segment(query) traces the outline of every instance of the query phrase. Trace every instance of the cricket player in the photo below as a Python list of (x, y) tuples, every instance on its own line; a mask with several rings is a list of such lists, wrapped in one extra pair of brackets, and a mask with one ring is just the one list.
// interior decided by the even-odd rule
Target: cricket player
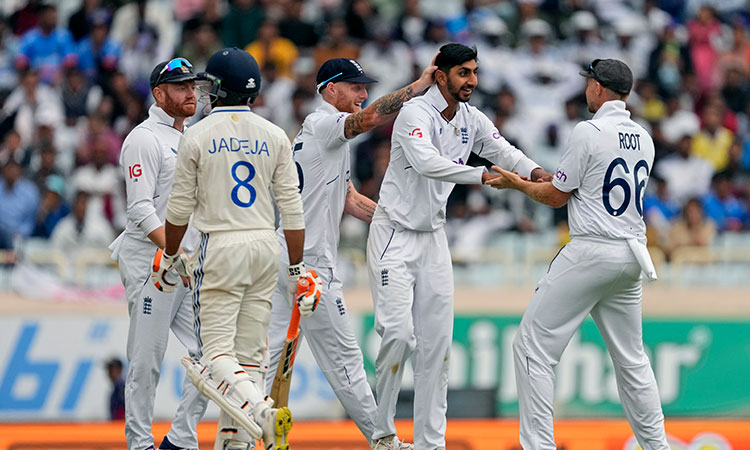
[[(181, 283), (174, 292), (167, 293), (160, 291), (147, 281), (151, 273), (151, 263), (155, 252), (165, 246), (164, 221), (177, 158), (176, 153), (187, 119), (196, 112), (195, 80), (196, 76), (190, 63), (182, 57), (157, 64), (151, 74), (149, 83), (156, 103), (149, 109), (149, 117), (130, 132), (123, 144), (120, 159), (126, 185), (127, 209), (127, 228), (110, 246), (114, 260), (118, 262), (122, 280), (126, 290), (130, 320), (127, 345), (128, 370), (125, 389), (126, 422), (125, 429), (128, 448), (132, 450), (154, 449), (154, 440), (151, 433), (155, 395), (170, 329), (186, 348), (191, 358), (199, 357), (199, 347), (195, 330), (190, 286)], [(198, 447), (196, 425), (205, 412), (207, 401), (185, 376), (180, 403), (170, 429), (159, 447), (165, 449), (183, 448), (194, 449)], [(183, 250), (189, 254), (196, 248), (198, 234), (193, 230), (183, 244)]]
[[(344, 58), (333, 58), (321, 65), (316, 77), (317, 89), (323, 100), (323, 104), (307, 117), (293, 143), (294, 157), (300, 179), (300, 186), (307, 229), (304, 256), (305, 267), (315, 269), (326, 288), (315, 313), (301, 321), (300, 337), (306, 336), (315, 359), (348, 414), (354, 421), (370, 444), (375, 427), (376, 403), (364, 371), (362, 355), (347, 315), (342, 284), (336, 269), (339, 229), (343, 214), (349, 214), (370, 224), (376, 203), (357, 192), (350, 180), (350, 139), (392, 119), (403, 103), (420, 94), (433, 84), (434, 65), (425, 69), (420, 79), (401, 89), (381, 97), (364, 109), (360, 106), (368, 98), (367, 85), (376, 81), (366, 75), (357, 61)], [(287, 286), (287, 262), (284, 257), (275, 294), (269, 330), (270, 374), (275, 373), (283, 347), (290, 316), (293, 294)], [(266, 393), (270, 392), (273, 376), (266, 381)], [(395, 442), (395, 435), (390, 435), (382, 441)], [(401, 448), (410, 448), (409, 444), (401, 444)], [(300, 311), (305, 316), (313, 311)]]
[(277, 281), (280, 252), (274, 228), (274, 210), (272, 194), (283, 218), (289, 261), (295, 266), (302, 262), (304, 239), (304, 220), (296, 170), (292, 158), (291, 144), (282, 129), (252, 112), (249, 106), (259, 93), (262, 78), (257, 63), (250, 54), (237, 48), (225, 48), (212, 55), (202, 76), (209, 81), (212, 109), (209, 115), (185, 133), (179, 145), (175, 179), (167, 207), (165, 251), (154, 265), (152, 277), (155, 283), (162, 283), (173, 269), (185, 276), (188, 270), (177, 252), (192, 213), (194, 226), (202, 233), (197, 256), (190, 261), (195, 284), (193, 297), (202, 352), (200, 363), (182, 360), (193, 383), (222, 408), (215, 449), (252, 449), (255, 439), (262, 439), (266, 450), (289, 450), (287, 436), (293, 423), (289, 408), (271, 408), (271, 401), (265, 401), (264, 386), (267, 329), (271, 311), (271, 298)]
[(647, 131), (631, 119), (625, 103), (633, 83), (633, 74), (622, 61), (611, 59), (596, 59), (580, 74), (588, 78), (585, 92), (589, 111), (595, 114), (591, 120), (580, 122), (573, 131), (552, 182), (532, 183), (498, 167), (492, 167), (502, 175), (486, 183), (499, 188), (511, 188), (519, 190), (538, 202), (558, 208), (567, 202), (571, 240), (551, 262), (548, 272), (540, 282), (524, 315), (513, 343), (516, 379), (520, 410), (520, 441), (524, 449), (554, 449), (553, 422), (554, 369), (569, 341), (589, 313), (600, 331), (613, 361), (619, 394), (626, 416), (641, 447), (646, 450), (668, 450), (657, 384), (642, 342), (641, 304), (642, 298), (641, 271), (650, 279), (656, 279), (656, 274), (646, 246), (646, 228), (643, 220), (642, 201), (654, 158), (654, 144)]
[(455, 184), (480, 184), (492, 177), (484, 167), (467, 167), (465, 163), (471, 152), (534, 180), (551, 176), (505, 140), (487, 117), (468, 102), (477, 84), (477, 50), (452, 42), (441, 47), (436, 59), (435, 84), (423, 96), (415, 98), (404, 105), (394, 124), (390, 162), (381, 187), (379, 202), (371, 224), (367, 245), (367, 258), (375, 311), (375, 328), (382, 338), (376, 362), (376, 386), (378, 409), (374, 439), (395, 434), (394, 415), (405, 362), (414, 350), (414, 446), (420, 450), (445, 449), (445, 442), (448, 372), (453, 323), (453, 281), (451, 260), (444, 228), (447, 199)]

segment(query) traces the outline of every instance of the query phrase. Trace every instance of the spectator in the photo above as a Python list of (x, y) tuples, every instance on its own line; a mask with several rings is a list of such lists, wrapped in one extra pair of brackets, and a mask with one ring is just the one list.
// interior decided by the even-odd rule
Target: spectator
[(13, 122), (13, 128), (20, 134), (22, 146), (29, 146), (33, 144), (36, 127), (41, 120), (55, 128), (62, 126), (64, 119), (64, 112), (60, 95), (56, 90), (47, 85), (39, 83), (39, 78), (35, 70), (28, 70), (22, 74), (20, 85), (15, 88), (8, 97), (3, 107), (3, 112), (9, 116), (15, 115)]
[(0, 166), (4, 166), (10, 160), (14, 160), (25, 169), (30, 166), (31, 154), (28, 148), (22, 145), (21, 138), (18, 132), (14, 130), (10, 130), (4, 137), (2, 147), (0, 147)]
[(362, 47), (358, 60), (370, 75), (379, 81), (375, 84), (368, 86), (369, 99), (375, 100), (388, 93), (397, 90), (411, 82), (413, 78), (413, 69), (414, 63), (411, 50), (404, 42), (392, 40), (394, 31), (390, 24), (383, 22), (378, 22), (372, 26), (374, 40), (367, 41)]
[(90, 207), (94, 216), (105, 218), (118, 229), (124, 228), (125, 220), (125, 202), (123, 194), (123, 187), (119, 169), (111, 161), (111, 151), (106, 140), (99, 137), (91, 140), (91, 162), (84, 166), (80, 167), (73, 172), (71, 180), (71, 189), (76, 192), (83, 191), (91, 195)]
[(727, 167), (729, 160), (729, 151), (734, 139), (733, 133), (722, 125), (722, 114), (719, 106), (714, 104), (704, 106), (702, 117), (703, 123), (700, 132), (693, 138), (692, 145), (692, 153), (697, 156), (702, 158), (711, 163), (716, 172), (722, 171)]
[(709, 192), (710, 185), (714, 170), (709, 162), (691, 153), (691, 147), (692, 137), (688, 134), (684, 134), (678, 141), (676, 148), (676, 153), (661, 160), (655, 165), (654, 172), (666, 181), (668, 196), (682, 206), (690, 198), (694, 197), (701, 198)]
[(716, 225), (711, 220), (706, 218), (702, 205), (699, 199), (695, 198), (691, 198), (686, 204), (683, 210), (682, 218), (673, 225), (669, 234), (670, 239), (665, 249), (665, 253), (670, 255), (678, 248), (688, 246), (706, 247), (712, 245), (716, 232)]
[(405, 0), (403, 3), (403, 11), (397, 21), (396, 37), (414, 48), (423, 42), (427, 33), (428, 22), (424, 17), (420, 10), (420, 0)]
[[(657, 175), (651, 176), (651, 183), (647, 192), (643, 199), (643, 215), (648, 228), (654, 231), (656, 235), (649, 233), (649, 245), (654, 245), (662, 247), (664, 242), (668, 241), (668, 235), (672, 225), (672, 221), (678, 217), (681, 211), (681, 205), (669, 196), (667, 182), (662, 178)], [(655, 182), (656, 188), (651, 188)]]
[(30, 30), (23, 35), (19, 45), (19, 52), (16, 57), (16, 66), (21, 70), (32, 69), (38, 72), (41, 81), (48, 84), (59, 84), (62, 75), (61, 70), (75, 65), (77, 61), (74, 44), (72, 36), (68, 30), (57, 26), (57, 7), (51, 4), (44, 4), (39, 7), (40, 16), (39, 26)]
[(230, 8), (223, 20), (221, 27), (221, 37), (225, 46), (243, 48), (256, 39), (256, 33), (265, 19), (265, 13), (263, 8), (257, 0), (234, 0), (230, 2)]
[(316, 68), (321, 66), (327, 60), (338, 57), (352, 59), (357, 59), (359, 54), (359, 47), (350, 41), (347, 34), (346, 23), (340, 18), (333, 18), (329, 24), (327, 32), (323, 37), (319, 43), (314, 49), (313, 54)]
[(32, 236), (44, 238), (49, 238), (58, 223), (66, 216), (70, 213), (70, 209), (65, 199), (65, 191), (64, 193), (65, 181), (60, 175), (50, 175), (45, 178), (45, 185), (41, 192), (43, 192), (40, 204), (36, 214), (36, 224)]
[(35, 224), (35, 215), (39, 201), (39, 193), (34, 183), (22, 176), (22, 168), (15, 160), (11, 159), (4, 165), (0, 185), (0, 205), (2, 205), (2, 214), (0, 214), (0, 249), (13, 249), (16, 238), (27, 238), (32, 232)]
[(658, 42), (649, 57), (648, 68), (648, 78), (656, 83), (662, 96), (675, 96), (679, 94), (685, 77), (693, 73), (692, 62), (688, 46), (678, 39), (675, 26), (670, 24), (664, 28), (663, 32), (658, 37)]
[[(112, 22), (111, 37), (119, 43), (125, 44), (142, 39), (145, 33), (156, 38), (155, 47), (155, 58), (147, 61), (158, 61), (170, 59), (176, 46), (179, 29), (174, 20), (174, 14), (172, 10), (171, 2), (137, 0), (133, 2), (126, 2), (116, 10)], [(151, 64), (142, 64), (147, 67)], [(245, 27), (251, 24), (244, 24)]]
[(719, 55), (716, 48), (716, 43), (721, 31), (721, 25), (717, 18), (713, 9), (707, 5), (703, 5), (700, 9), (696, 18), (689, 21), (688, 25), (689, 41), (692, 62), (693, 62), (698, 80), (700, 89), (705, 92), (715, 87), (717, 82), (716, 69), (718, 61)]
[(737, 66), (726, 68), (724, 80), (724, 84), (721, 90), (723, 98), (727, 105), (733, 112), (738, 113), (744, 112), (750, 102), (750, 86), (749, 84), (750, 78), (744, 70)]
[(91, 13), (91, 30), (90, 35), (82, 39), (77, 46), (78, 59), (79, 63), (78, 67), (86, 74), (89, 80), (95, 81), (101, 85), (106, 85), (113, 72), (117, 69), (122, 51), (120, 43), (109, 36), (110, 16), (108, 10), (100, 9)]
[(108, 406), (110, 417), (112, 421), (125, 419), (125, 403), (124, 396), (125, 382), (123, 364), (120, 359), (115, 357), (106, 362), (105, 367), (107, 371), (107, 375), (112, 384), (112, 391), (109, 397), (109, 401)]
[(23, 8), (16, 11), (10, 16), (9, 21), (12, 30), (15, 35), (20, 37), (39, 24), (41, 11), (41, 0), (28, 0)]
[(268, 62), (272, 62), (276, 69), (278, 77), (293, 79), (292, 67), (298, 55), (298, 51), (295, 45), (289, 40), (279, 36), (277, 23), (273, 20), (267, 19), (263, 23), (258, 31), (257, 39), (245, 47), (245, 50), (253, 56), (261, 68)]
[(115, 237), (113, 230), (100, 213), (88, 210), (90, 195), (84, 191), (79, 191), (75, 194), (71, 213), (62, 219), (53, 230), (50, 238), (51, 246), (66, 253), (88, 248), (106, 249)]
[(67, 126), (75, 126), (79, 119), (93, 113), (102, 98), (102, 90), (99, 86), (93, 85), (88, 81), (81, 70), (77, 68), (72, 68), (66, 71), (61, 91), (65, 118)]
[(612, 54), (615, 51), (613, 46), (602, 41), (599, 30), (600, 28), (598, 21), (595, 15), (589, 11), (581, 10), (574, 13), (567, 24), (570, 29), (570, 37), (563, 43), (562, 50), (566, 60), (573, 62), (577, 65), (582, 67), (587, 65), (596, 58), (600, 58), (604, 55)]
[(17, 85), (18, 75), (14, 61), (18, 46), (17, 38), (13, 35), (8, 26), (5, 18), (0, 15), (0, 105), (4, 100), (5, 96)]
[(661, 128), (663, 137), (667, 144), (672, 145), (676, 145), (678, 140), (683, 136), (687, 135), (691, 136), (697, 134), (700, 129), (700, 121), (697, 115), (692, 111), (682, 107), (680, 97), (673, 95), (666, 98), (665, 103), (665, 115), (661, 121)]
[(93, 159), (92, 155), (95, 148), (95, 143), (106, 148), (109, 163), (118, 164), (122, 140), (109, 125), (105, 116), (99, 113), (95, 113), (88, 117), (87, 128), (80, 140), (76, 152), (76, 159), (77, 165), (84, 165), (89, 163)]
[(715, 223), (719, 231), (740, 231), (743, 227), (750, 217), (747, 205), (740, 201), (738, 197), (733, 193), (733, 189), (729, 175), (727, 173), (721, 172), (715, 175), (713, 179), (713, 190), (703, 200), (703, 204), (706, 215), (709, 218)]
[(311, 48), (318, 44), (319, 37), (316, 28), (313, 24), (303, 19), (302, 15), (304, 4), (304, 0), (290, 0), (286, 6), (284, 17), (279, 21), (279, 32), (281, 36), (290, 40), (299, 48)]
[(345, 18), (348, 35), (356, 40), (363, 41), (371, 37), (370, 31), (370, 25), (377, 20), (377, 12), (375, 8), (369, 0), (352, 0), (348, 2), (348, 6), (346, 11)]
[(507, 63), (512, 57), (511, 51), (507, 44), (509, 37), (508, 28), (504, 21), (492, 13), (481, 17), (471, 28), (474, 33), (478, 54), (482, 54), (482, 65), (481, 82), (476, 88), (487, 96), (493, 96), (501, 90), (505, 72), (508, 68)]
[(284, 129), (291, 128), (293, 125), (294, 119), (292, 111), (292, 98), (295, 88), (295, 83), (293, 79), (278, 76), (278, 71), (274, 62), (267, 62), (262, 69), (262, 78), (263, 82), (261, 95), (254, 103), (254, 110), (267, 119)]
[(199, 20), (194, 20), (192, 26), (186, 28), (183, 40), (183, 45), (178, 53), (191, 62), (197, 71), (202, 71), (205, 67), (211, 55), (222, 48), (221, 43), (214, 27), (210, 23)]
[(83, 0), (78, 10), (71, 15), (68, 22), (68, 27), (75, 42), (78, 42), (85, 37), (89, 35), (90, 31), (92, 15), (99, 9), (101, 0)]
[(39, 191), (42, 192), (48, 187), (47, 178), (51, 176), (55, 176), (63, 178), (63, 174), (58, 169), (56, 161), (57, 157), (57, 151), (52, 145), (46, 144), (38, 150), (39, 156), (35, 155), (38, 160), (33, 162), (31, 166), (34, 171), (32, 180), (36, 185)]

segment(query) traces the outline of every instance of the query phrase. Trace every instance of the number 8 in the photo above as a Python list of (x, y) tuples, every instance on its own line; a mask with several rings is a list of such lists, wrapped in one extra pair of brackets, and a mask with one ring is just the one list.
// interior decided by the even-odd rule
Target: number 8
[[(256, 196), (256, 190), (248, 183), (255, 177), (255, 168), (248, 161), (238, 161), (231, 167), (231, 176), (237, 183), (231, 192), (231, 199), (237, 206), (245, 208), (249, 207), (254, 203)], [(249, 193), (250, 197), (247, 203), (239, 199), (239, 188), (244, 187)], [(245, 179), (240, 179), (237, 174), (237, 170), (239, 166), (247, 167), (248, 173)]]

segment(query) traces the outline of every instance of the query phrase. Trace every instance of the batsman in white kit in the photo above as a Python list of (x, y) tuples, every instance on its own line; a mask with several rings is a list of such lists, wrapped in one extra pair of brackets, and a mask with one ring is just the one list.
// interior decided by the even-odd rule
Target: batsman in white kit
[[(347, 314), (342, 285), (336, 269), (339, 228), (344, 213), (369, 223), (375, 210), (375, 202), (357, 192), (350, 180), (350, 155), (349, 140), (393, 118), (404, 102), (420, 94), (432, 84), (434, 67), (427, 68), (418, 81), (382, 97), (363, 109), (360, 104), (367, 99), (366, 83), (375, 83), (355, 60), (335, 57), (322, 64), (316, 76), (317, 89), (324, 102), (307, 117), (293, 143), (294, 157), (299, 175), (307, 233), (305, 241), (304, 267), (315, 270), (326, 288), (315, 313), (301, 308), (302, 316), (300, 337), (306, 336), (314, 357), (337, 397), (369, 443), (375, 430), (376, 402), (366, 378), (361, 350), (358, 345)], [(275, 373), (282, 351), (292, 307), (290, 289), (287, 285), (287, 269), (301, 271), (305, 269), (292, 266), (282, 257), (279, 280), (273, 299), (273, 307), (269, 329), (270, 373)], [(412, 447), (408, 444), (399, 444), (394, 434), (381, 439), (383, 443), (405, 449)], [(269, 377), (266, 382), (266, 393), (270, 392), (273, 379)], [(296, 290), (296, 282), (292, 282), (291, 290)]]
[[(130, 320), (127, 345), (128, 370), (125, 388), (125, 431), (128, 448), (132, 450), (154, 449), (154, 440), (151, 432), (156, 391), (170, 330), (186, 348), (191, 358), (198, 358), (199, 352), (192, 305), (192, 290), (189, 285), (180, 283), (173, 292), (162, 292), (148, 281), (155, 252), (165, 246), (164, 227), (168, 195), (171, 188), (177, 158), (176, 151), (187, 119), (194, 114), (196, 108), (195, 77), (191, 64), (183, 57), (158, 64), (152, 71), (150, 84), (156, 103), (149, 109), (149, 117), (130, 132), (123, 144), (120, 161), (126, 183), (127, 205), (127, 222), (125, 231), (110, 246), (114, 260), (118, 262), (122, 280), (126, 290)], [(207, 399), (199, 393), (186, 375), (179, 405), (170, 429), (159, 447), (165, 449), (187, 448), (194, 449), (198, 447), (196, 426), (206, 410)], [(191, 229), (183, 243), (183, 250), (190, 255), (198, 244), (197, 230)]]
[(178, 253), (179, 245), (192, 213), (193, 224), (201, 233), (200, 246), (190, 264), (195, 285), (193, 298), (202, 353), (199, 363), (184, 358), (183, 363), (197, 388), (222, 408), (214, 449), (246, 449), (254, 447), (254, 441), (261, 439), (266, 450), (287, 450), (292, 418), (288, 408), (272, 408), (272, 402), (264, 397), (264, 383), (267, 329), (271, 311), (271, 298), (278, 277), (279, 246), (274, 227), (274, 198), (283, 219), (290, 261), (295, 265), (301, 263), (304, 241), (304, 227), (302, 205), (290, 143), (282, 129), (253, 113), (248, 105), (258, 96), (261, 83), (260, 69), (251, 54), (236, 48), (225, 48), (212, 55), (207, 64), (206, 73), (198, 74), (209, 82), (212, 110), (209, 115), (186, 132), (180, 142), (174, 183), (167, 207), (166, 226), (166, 246), (161, 260), (154, 265), (154, 283), (164, 283), (173, 269), (185, 276), (187, 272)]
[(548, 272), (538, 284), (534, 295), (523, 317), (513, 345), (520, 415), (520, 442), (524, 449), (554, 449), (553, 423), (554, 369), (568, 343), (586, 316), (590, 314), (602, 335), (613, 362), (619, 394), (627, 418), (639, 444), (644, 450), (669, 450), (656, 381), (643, 347), (641, 313), (642, 291), (641, 272), (650, 280), (657, 278), (646, 244), (646, 228), (643, 220), (642, 201), (654, 159), (654, 144), (647, 131), (631, 119), (625, 103), (633, 83), (632, 72), (623, 62), (611, 59), (596, 59), (580, 74), (587, 77), (586, 99), (593, 118), (576, 125), (551, 183), (530, 183), (503, 169), (492, 167), (502, 176), (486, 183), (496, 187), (520, 190), (536, 201), (558, 208), (567, 202), (571, 240), (551, 262)]
[(480, 184), (492, 177), (484, 167), (469, 167), (465, 164), (471, 152), (532, 179), (551, 176), (505, 140), (487, 117), (468, 102), (477, 84), (477, 51), (461, 44), (452, 43), (442, 46), (436, 58), (435, 84), (425, 94), (406, 103), (395, 121), (390, 160), (381, 188), (379, 202), (371, 224), (367, 245), (367, 258), (375, 311), (375, 328), (382, 338), (376, 362), (376, 387), (378, 410), (374, 439), (395, 434), (394, 415), (405, 363), (413, 350), (414, 384), (414, 446), (420, 450), (445, 449), (448, 371), (453, 324), (453, 280), (451, 258), (444, 229), (446, 204), (455, 183)]

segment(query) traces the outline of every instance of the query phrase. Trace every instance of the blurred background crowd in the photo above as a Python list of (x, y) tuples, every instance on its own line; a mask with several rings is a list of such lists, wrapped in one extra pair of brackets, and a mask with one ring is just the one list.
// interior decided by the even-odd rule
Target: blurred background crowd
[[(577, 72), (595, 58), (619, 58), (631, 67), (637, 81), (628, 103), (633, 116), (650, 131), (657, 149), (644, 205), (651, 245), (661, 247), (667, 258), (677, 246), (708, 246), (720, 235), (750, 231), (750, 16), (747, 0), (180, 0), (123, 1), (113, 0), (3, 0), (0, 12), (0, 247), (7, 256), (29, 239), (65, 252), (86, 247), (105, 248), (125, 225), (124, 172), (118, 165), (119, 150), (125, 135), (145, 117), (152, 101), (147, 78), (156, 63), (178, 55), (187, 58), (201, 72), (211, 54), (226, 45), (244, 48), (258, 60), (263, 76), (261, 95), (252, 108), (294, 136), (320, 99), (315, 90), (315, 75), (320, 64), (331, 57), (356, 58), (378, 83), (368, 87), (371, 101), (414, 80), (442, 45), (453, 40), (478, 47), (480, 84), (471, 101), (493, 120), (502, 134), (548, 170), (553, 172), (575, 123), (589, 117), (583, 93), (586, 81)], [(502, 192), (475, 186), (457, 186), (449, 203), (448, 228), (455, 254), (474, 252), (499, 232), (521, 233), (566, 232), (565, 209), (553, 211), (512, 192)], [(391, 129), (387, 126), (357, 138), (352, 145), (353, 180), (361, 192), (375, 200), (389, 159)], [(365, 226), (353, 224), (343, 229), (364, 247)], [(199, 120), (207, 111), (205, 99), (192, 120)]]

